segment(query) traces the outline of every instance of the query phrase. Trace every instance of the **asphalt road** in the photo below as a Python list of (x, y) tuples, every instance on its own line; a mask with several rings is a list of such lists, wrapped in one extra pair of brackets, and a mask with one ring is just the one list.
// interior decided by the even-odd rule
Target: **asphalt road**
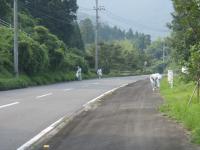
[(137, 82), (127, 87), (121, 89), (117, 91), (112, 95), (105, 98), (102, 103), (100, 107), (93, 111), (83, 113), (78, 117), (74, 119), (71, 123), (56, 136), (47, 143), (50, 145), (50, 150), (196, 150), (200, 149), (197, 146), (190, 144), (189, 140), (183, 128), (168, 119), (160, 114), (157, 110), (158, 106), (163, 102), (159, 94), (152, 91), (149, 81), (146, 80)]
[(28, 141), (47, 127), (65, 115), (69, 115), (73, 113), (82, 107), (86, 103), (92, 99), (97, 97), (107, 91), (117, 87), (123, 84), (130, 83), (145, 78), (143, 75), (138, 77), (134, 77), (112, 78), (97, 80), (90, 80), (65, 83), (46, 86), (34, 87), (24, 89), (5, 91), (0, 92), (0, 150), (15, 150)]

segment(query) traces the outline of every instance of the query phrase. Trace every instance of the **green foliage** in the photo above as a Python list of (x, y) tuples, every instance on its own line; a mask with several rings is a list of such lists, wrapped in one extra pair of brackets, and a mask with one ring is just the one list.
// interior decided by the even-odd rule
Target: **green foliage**
[(79, 55), (79, 54), (83, 56), (84, 54), (84, 52), (79, 50), (80, 49), (72, 48), (67, 48), (65, 44), (61, 41), (54, 35), (53, 35), (45, 28), (41, 26), (36, 26), (34, 29), (33, 39), (37, 41), (42, 45), (43, 45), (48, 53), (49, 59), (49, 69), (52, 71), (69, 71), (76, 70), (77, 65), (82, 67), (84, 72), (88, 72), (87, 62), (85, 61), (83, 57), (77, 55)]
[[(120, 69), (123, 70), (132, 70), (136, 69), (135, 70), (140, 68), (139, 64), (140, 65), (141, 63), (140, 62), (144, 56), (144, 54), (140, 59), (139, 56), (139, 51), (136, 47), (135, 44), (132, 43), (128, 40), (123, 40), (125, 41), (120, 41), (116, 43), (115, 44), (120, 46), (121, 48), (122, 54), (121, 54), (124, 61), (123, 62), (123, 67), (122, 65)], [(144, 63), (143, 61), (142, 64)]]
[(192, 46), (190, 50), (191, 56), (189, 62), (189, 71), (192, 76), (194, 80), (198, 81), (200, 78), (200, 43), (199, 43), (196, 45)]
[(11, 36), (12, 32), (11, 30), (3, 27), (0, 27), (0, 55), (0, 74), (4, 71), (11, 71), (12, 69), (12, 55), (11, 51), (12, 51), (11, 41), (13, 40), (13, 37)]
[(70, 47), (73, 45), (70, 45), (72, 41), (71, 40), (75, 33), (74, 30), (74, 22), (76, 18), (76, 12), (78, 8), (77, 5), (76, 0), (50, 0), (39, 0), (29, 1), (28, 4), (25, 0), (21, 2), (22, 6), (35, 18), (38, 18), (39, 21), (38, 24), (42, 25), (49, 29), (50, 32), (54, 34), (66, 44), (70, 46)]
[(94, 31), (94, 27), (91, 20), (87, 18), (87, 19), (81, 21), (80, 24), (80, 28), (82, 37), (85, 44), (87, 44), (94, 43), (94, 39), (95, 35)]
[(2, 19), (6, 21), (9, 21), (11, 13), (11, 7), (10, 0), (0, 0), (0, 19)]
[[(84, 73), (88, 73), (89, 69), (87, 63), (83, 57), (84, 53), (77, 49), (68, 49), (65, 44), (61, 41), (54, 35), (50, 33), (45, 27), (39, 26), (35, 26), (32, 32), (33, 32), (31, 36), (28, 36), (25, 32), (20, 32), (19, 41), (19, 68), (20, 72), (30, 76), (35, 76), (35, 79), (38, 74), (42, 74), (45, 72), (68, 72), (75, 71), (77, 66), (81, 66)], [(13, 67), (12, 59), (13, 59), (12, 53), (13, 45), (12, 31), (7, 28), (0, 28), (0, 34), (3, 34), (0, 37), (0, 58), (1, 56), (0, 63), (0, 74), (2, 75), (8, 72), (12, 73)], [(45, 80), (39, 78), (36, 83), (47, 83), (52, 81)], [(58, 81), (64, 81), (59, 78), (54, 79)], [(73, 53), (77, 50), (77, 54)], [(81, 54), (82, 56), (78, 56), (78, 54)], [(69, 80), (66, 77), (65, 79)]]
[(200, 19), (199, 21), (200, 13), (200, 9), (197, 1), (191, 0), (193, 1), (183, 0), (172, 0), (173, 2), (175, 12), (172, 14), (173, 18), (173, 20), (171, 24), (169, 24), (169, 26), (173, 31), (171, 38), (171, 45), (174, 51), (174, 57), (175, 57), (177, 61), (181, 62), (181, 64), (185, 65), (185, 61), (186, 63), (189, 61), (191, 54), (189, 50), (191, 46), (192, 46), (198, 43), (200, 38)]
[(25, 35), (22, 35), (19, 44), (19, 66), (20, 72), (27, 73), (25, 74), (31, 75), (42, 72), (47, 70), (49, 61), (48, 54), (48, 52), (45, 46), (43, 45), (41, 45), (37, 42), (30, 38)]
[[(125, 41), (119, 41), (103, 43), (100, 43), (99, 48), (99, 67), (103, 69), (103, 72), (107, 74), (111, 72), (111, 71), (118, 70), (119, 72), (124, 71), (130, 71), (132, 72), (138, 70), (142, 70), (144, 69), (144, 65), (143, 65), (146, 58), (146, 54), (140, 55), (140, 51), (132, 42), (128, 40), (123, 40)], [(87, 48), (86, 52), (87, 52), (86, 58), (88, 62), (90, 67), (94, 67), (93, 65), (95, 53), (95, 49), (93, 44), (92, 46)]]
[(153, 72), (157, 72), (162, 73), (166, 71), (166, 69), (170, 69), (174, 70), (175, 68), (177, 71), (177, 64), (172, 56), (172, 52), (170, 44), (169, 38), (162, 38), (164, 39), (159, 38), (158, 39), (152, 42), (145, 50), (146, 56), (147, 56), (146, 59), (148, 63), (148, 65), (146, 66), (150, 67)]
[[(135, 45), (138, 49), (143, 50), (149, 45), (151, 44), (151, 37), (150, 35), (146, 35), (142, 33), (138, 33), (138, 32), (133, 33), (132, 29), (130, 29), (126, 32), (115, 26), (114, 27), (110, 27), (110, 26), (106, 24), (100, 23), (99, 26), (99, 39), (100, 43), (106, 42), (121, 41), (127, 39), (135, 43)], [(94, 41), (94, 30), (95, 26), (90, 19), (87, 18), (87, 19), (81, 21), (80, 24), (80, 28), (82, 35), (83, 40), (85, 43), (86, 44), (92, 44)]]
[(161, 107), (161, 111), (165, 113), (171, 117), (175, 119), (184, 124), (186, 128), (192, 132), (193, 142), (198, 143), (200, 144), (200, 134), (199, 130), (200, 124), (200, 117), (199, 119), (200, 111), (200, 107), (198, 103), (196, 103), (197, 101), (198, 100), (194, 98), (193, 102), (190, 106), (189, 108), (188, 103), (188, 101), (191, 95), (195, 85), (192, 82), (186, 83), (182, 81), (177, 78), (175, 78), (174, 88), (172, 90), (169, 86), (166, 79), (163, 80), (161, 86), (161, 93), (165, 100), (165, 104)]
[(24, 76), (20, 76), (19, 78), (12, 78), (14, 77), (10, 78), (0, 78), (0, 90), (6, 90), (20, 88), (24, 88), (30, 85), (31, 85), (31, 83), (30, 79), (26, 76), (22, 75)]
[(33, 32), (33, 28), (37, 25), (38, 21), (31, 16), (31, 15), (24, 11), (23, 11), (19, 13), (19, 25), (21, 29), (27, 33), (31, 34)]
[(81, 31), (80, 31), (78, 23), (74, 23), (73, 30), (72, 28), (73, 33), (70, 38), (70, 42), (69, 43), (70, 47), (80, 49), (78, 50), (84, 52), (84, 43), (81, 35)]

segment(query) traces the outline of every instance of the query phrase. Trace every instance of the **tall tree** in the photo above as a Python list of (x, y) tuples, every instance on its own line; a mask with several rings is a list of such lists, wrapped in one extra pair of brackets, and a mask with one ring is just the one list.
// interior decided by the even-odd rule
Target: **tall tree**
[(71, 37), (74, 33), (74, 25), (76, 25), (75, 21), (76, 19), (76, 12), (78, 8), (76, 0), (36, 0), (32, 1), (22, 0), (24, 7), (28, 9), (33, 17), (38, 18), (39, 20), (39, 24), (43, 25), (49, 29), (51, 33), (55, 34), (56, 35), (68, 45), (70, 45), (71, 41)]
[(6, 21), (11, 21), (9, 20), (11, 13), (11, 11), (10, 0), (0, 0), (0, 19), (2, 19)]
[(84, 43), (89, 44), (89, 43), (93, 43), (94, 41), (94, 33), (95, 35), (94, 31), (94, 27), (91, 20), (88, 18), (86, 19), (81, 21), (80, 24), (80, 28), (82, 36)]
[(134, 35), (132, 29), (131, 30), (130, 28), (126, 34), (126, 38), (129, 39), (133, 39), (134, 37)]
[(200, 13), (199, 2), (196, 0), (189, 0), (191, 1), (185, 0), (172, 0), (174, 7), (175, 12), (173, 14), (172, 12), (173, 20), (169, 26), (173, 31), (171, 39), (172, 43), (172, 46), (174, 50), (174, 55), (179, 59), (176, 59), (184, 63), (188, 61), (190, 57), (190, 50), (189, 52), (190, 47), (196, 43), (198, 43), (200, 39), (200, 22), (199, 17), (200, 19)]

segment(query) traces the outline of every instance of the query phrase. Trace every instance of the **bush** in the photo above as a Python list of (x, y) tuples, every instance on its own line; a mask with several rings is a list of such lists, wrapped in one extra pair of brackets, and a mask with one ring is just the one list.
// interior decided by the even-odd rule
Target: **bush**
[(31, 81), (27, 76), (23, 75), (23, 76), (18, 77), (20, 78), (13, 78), (5, 79), (7, 78), (0, 79), (0, 90), (6, 90), (20, 88), (24, 88), (30, 85), (32, 85), (32, 82)]

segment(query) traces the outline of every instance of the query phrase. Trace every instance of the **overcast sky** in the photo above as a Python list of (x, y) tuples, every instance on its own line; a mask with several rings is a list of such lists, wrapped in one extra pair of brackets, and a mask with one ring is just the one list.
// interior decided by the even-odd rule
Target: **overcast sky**
[[(100, 14), (101, 18), (100, 17), (101, 21), (105, 22), (111, 25), (116, 25), (124, 29), (132, 28), (134, 31), (138, 31), (153, 35), (153, 39), (154, 39), (158, 37), (162, 37), (168, 34), (169, 32), (168, 28), (166, 27), (166, 23), (170, 22), (171, 21), (171, 17), (170, 13), (173, 12), (173, 7), (171, 1), (172, 0), (99, 0), (99, 4), (100, 6), (104, 6), (106, 10), (101, 12)], [(80, 7), (79, 12), (84, 13), (91, 15), (91, 16), (96, 14), (95, 13), (92, 9), (95, 5), (95, 0), (77, 0)]]

